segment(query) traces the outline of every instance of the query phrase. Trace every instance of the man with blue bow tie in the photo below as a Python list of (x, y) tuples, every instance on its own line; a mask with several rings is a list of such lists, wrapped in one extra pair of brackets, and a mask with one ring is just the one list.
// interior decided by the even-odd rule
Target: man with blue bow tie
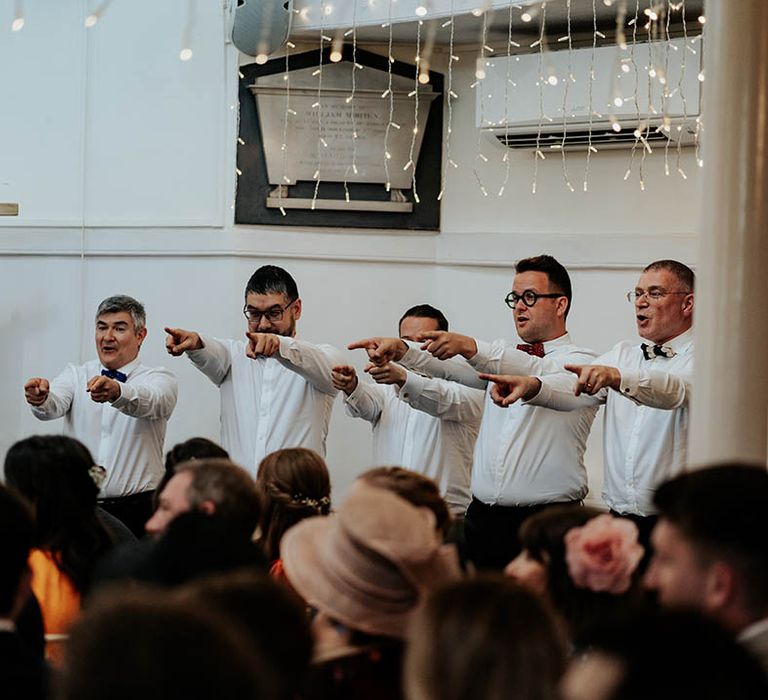
[(634, 519), (640, 530), (641, 539), (646, 545), (656, 520), (653, 496), (658, 485), (682, 472), (687, 462), (687, 436), (694, 351), (693, 331), (694, 273), (689, 267), (675, 260), (658, 260), (646, 266), (633, 290), (626, 295), (633, 305), (639, 340), (622, 341), (590, 364), (565, 364), (565, 372), (536, 377), (485, 375), (496, 384), (491, 394), (497, 405), (508, 406), (519, 399), (528, 404), (564, 411), (605, 404), (604, 469), (603, 499), (613, 512)]
[(88, 447), (97, 463), (106, 469), (106, 479), (101, 488), (101, 506), (126, 524), (138, 536), (143, 534), (144, 523), (151, 516), (153, 493), (163, 473), (163, 446), (167, 422), (177, 401), (177, 384), (175, 376), (166, 369), (145, 367), (139, 360), (139, 351), (147, 334), (145, 309), (141, 303), (129, 296), (119, 295), (103, 300), (97, 309), (95, 339), (98, 358), (81, 365), (70, 364), (52, 381), (39, 377), (28, 380), (25, 385), (25, 397), (34, 415), (42, 421), (64, 417), (64, 433), (78, 439)]

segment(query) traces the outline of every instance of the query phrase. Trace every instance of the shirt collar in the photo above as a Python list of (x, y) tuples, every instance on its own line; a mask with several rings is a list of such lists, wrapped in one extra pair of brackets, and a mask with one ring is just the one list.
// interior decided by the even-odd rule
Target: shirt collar
[(572, 344), (570, 336), (568, 331), (561, 336), (557, 338), (543, 342), (544, 349), (546, 354), (559, 347)]
[(757, 621), (747, 626), (739, 634), (737, 639), (741, 642), (747, 642), (765, 633), (768, 633), (768, 617)]

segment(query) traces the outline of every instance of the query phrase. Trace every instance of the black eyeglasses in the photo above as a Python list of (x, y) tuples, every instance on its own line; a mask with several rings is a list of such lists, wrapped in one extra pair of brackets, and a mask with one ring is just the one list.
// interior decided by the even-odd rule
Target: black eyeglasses
[(554, 293), (540, 294), (531, 290), (527, 290), (520, 295), (514, 292), (510, 292), (505, 298), (504, 301), (509, 308), (513, 309), (520, 300), (529, 308), (534, 306), (539, 298), (558, 298), (566, 295), (559, 293)]
[(662, 289), (654, 289), (646, 290), (637, 289), (627, 293), (626, 297), (630, 303), (634, 304), (638, 300), (644, 296), (653, 301), (657, 301), (668, 295), (686, 295), (691, 293), (689, 292), (675, 291), (677, 292), (666, 291)]
[(255, 309), (246, 305), (243, 307), (243, 313), (250, 323), (258, 325), (264, 316), (270, 323), (276, 323), (281, 321), (285, 311), (299, 299), (294, 299), (284, 307), (275, 307), (264, 312)]

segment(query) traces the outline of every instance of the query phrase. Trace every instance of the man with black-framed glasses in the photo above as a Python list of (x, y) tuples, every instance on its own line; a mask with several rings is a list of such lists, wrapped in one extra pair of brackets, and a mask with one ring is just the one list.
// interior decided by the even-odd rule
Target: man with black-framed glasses
[(640, 530), (641, 539), (647, 546), (655, 521), (653, 497), (657, 485), (681, 472), (686, 465), (687, 451), (688, 409), (694, 358), (693, 318), (695, 274), (689, 267), (675, 260), (660, 260), (651, 263), (644, 269), (635, 288), (626, 295), (634, 309), (639, 340), (622, 341), (590, 364), (570, 363), (564, 366), (565, 372), (546, 376), (502, 376), (488, 377), (497, 384), (492, 393), (499, 405), (509, 405), (520, 399), (532, 405), (567, 411), (605, 404), (603, 499), (613, 512), (634, 519)]
[[(592, 407), (571, 413), (559, 413), (536, 407), (517, 405), (510, 411), (496, 407), (487, 391), (480, 429), (475, 449), (471, 481), (472, 498), (465, 517), (466, 555), (480, 568), (501, 569), (519, 553), (518, 528), (528, 516), (550, 505), (568, 503), (579, 504), (588, 492), (587, 477), (583, 459), (588, 434), (597, 409)], [(572, 296), (570, 277), (564, 266), (550, 255), (540, 255), (517, 261), (512, 290), (504, 300), (511, 309), (520, 344), (499, 340), (490, 343), (452, 332), (436, 331), (421, 334), (422, 346), (397, 339), (371, 338), (353, 343), (348, 347), (366, 349), (372, 362), (377, 365), (393, 361), (422, 374), (456, 381), (469, 386), (486, 390), (490, 386), (477, 372), (538, 374), (561, 371), (564, 363), (590, 363), (597, 353), (575, 346), (567, 332), (566, 323)]]
[(296, 338), (296, 323), (301, 316), (302, 304), (295, 281), (287, 271), (277, 266), (267, 265), (256, 270), (246, 285), (243, 313), (247, 321), (247, 331), (243, 340), (220, 340), (179, 328), (167, 328), (166, 347), (170, 355), (178, 356), (186, 352), (193, 364), (219, 387), (221, 400), (221, 443), (235, 463), (242, 464), (254, 477), (261, 459), (275, 450), (293, 447), (305, 447), (325, 456), (326, 440), (333, 402), (337, 393), (331, 380), (331, 368), (344, 362), (343, 355), (330, 345), (316, 345)]

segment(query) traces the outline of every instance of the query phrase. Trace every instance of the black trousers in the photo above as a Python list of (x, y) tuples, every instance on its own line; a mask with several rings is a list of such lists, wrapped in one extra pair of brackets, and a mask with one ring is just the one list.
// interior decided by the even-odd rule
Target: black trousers
[(501, 570), (520, 553), (521, 549), (518, 534), (519, 527), (529, 516), (554, 506), (570, 505), (577, 507), (582, 505), (581, 501), (572, 501), (524, 506), (511, 506), (489, 505), (473, 497), (465, 516), (464, 529), (466, 556), (478, 569)]
[(145, 533), (145, 524), (152, 515), (154, 510), (154, 490), (122, 497), (99, 500), (99, 504), (103, 509), (122, 522), (130, 529), (137, 538), (142, 538)]

